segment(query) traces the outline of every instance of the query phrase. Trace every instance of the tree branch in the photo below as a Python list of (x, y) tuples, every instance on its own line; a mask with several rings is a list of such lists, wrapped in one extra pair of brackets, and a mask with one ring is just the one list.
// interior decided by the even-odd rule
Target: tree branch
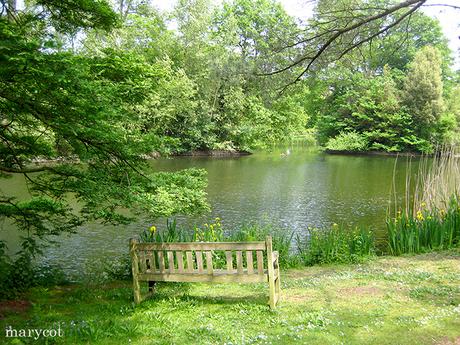
[(14, 168), (2, 166), (0, 166), (0, 171), (6, 172), (9, 173), (14, 173), (25, 174), (30, 173), (41, 172), (45, 171), (54, 170), (50, 167), (42, 166), (31, 168)]
[[(411, 13), (424, 4), (427, 0), (407, 0), (386, 9), (386, 10), (363, 19), (352, 25), (346, 26), (342, 29), (336, 30), (334, 34), (324, 43), (312, 57), (308, 56), (304, 56), (293, 63), (283, 68), (270, 72), (262, 74), (266, 76), (280, 73), (292, 68), (308, 60), (310, 60), (300, 76), (296, 78), (294, 82), (289, 84), (290, 85), (298, 81), (305, 73), (309, 71), (314, 62), (318, 60), (327, 49), (329, 47), (340, 37), (349, 32), (377, 20), (385, 17), (397, 11), (414, 5), (415, 10), (409, 12)], [(380, 30), (379, 34), (385, 31)]]
[(445, 7), (454, 8), (452, 9), (460, 10), (460, 6), (458, 6), (447, 4), (426, 4), (423, 6), (428, 7)]

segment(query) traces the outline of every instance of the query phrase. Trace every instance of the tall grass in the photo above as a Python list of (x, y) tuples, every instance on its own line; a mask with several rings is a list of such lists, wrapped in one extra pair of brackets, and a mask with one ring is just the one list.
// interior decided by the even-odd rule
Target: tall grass
[[(375, 253), (375, 243), (372, 231), (361, 228), (350, 229), (334, 224), (330, 229), (309, 229), (304, 237), (297, 236), (294, 240), (294, 232), (284, 229), (280, 229), (268, 224), (251, 223), (229, 232), (223, 231), (220, 219), (216, 218), (214, 222), (192, 229), (179, 228), (175, 221), (168, 220), (166, 228), (157, 231), (154, 227), (144, 231), (140, 237), (143, 242), (178, 242), (201, 241), (233, 241), (237, 242), (252, 241), (264, 241), (268, 235), (272, 236), (274, 250), (278, 251), (280, 255), (280, 265), (284, 268), (325, 263), (349, 263), (358, 262)], [(222, 261), (222, 266), (225, 267), (225, 256), (221, 253), (216, 252), (214, 258), (217, 264)]]
[[(388, 250), (390, 254), (397, 255), (408, 253), (419, 253), (433, 250), (448, 249), (459, 245), (460, 241), (460, 160), (456, 150), (451, 147), (440, 150), (430, 162), (426, 157), (422, 159), (415, 182), (411, 182), (409, 169), (406, 176), (405, 203), (404, 209), (397, 206), (396, 201), (394, 214), (387, 214), (387, 220)], [(397, 198), (394, 193), (395, 201)]]
[(446, 210), (450, 205), (453, 197), (457, 202), (460, 195), (460, 151), (456, 148), (451, 146), (442, 148), (433, 156), (431, 166), (426, 156), (422, 161), (419, 170), (418, 181), (415, 185), (415, 191), (413, 201), (413, 206), (412, 210), (415, 217), (417, 211), (426, 208), (429, 210)]
[[(280, 264), (284, 267), (292, 267), (291, 245), (294, 232), (279, 229), (267, 224), (261, 224), (255, 223), (247, 224), (231, 232), (224, 232), (220, 218), (215, 218), (213, 222), (203, 224), (202, 226), (197, 226), (192, 229), (183, 228), (179, 227), (175, 220), (168, 219), (165, 229), (157, 229), (153, 226), (149, 229), (144, 230), (140, 235), (141, 242), (154, 242), (158, 243), (165, 242), (192, 242), (196, 241), (213, 242), (227, 242), (264, 241), (268, 235), (272, 236), (273, 250), (280, 252)], [(215, 259), (219, 262), (219, 253), (216, 253)], [(222, 255), (223, 263), (226, 256)]]
[(220, 218), (215, 218), (213, 222), (204, 224), (202, 227), (195, 226), (192, 230), (179, 227), (175, 219), (167, 219), (166, 226), (164, 229), (158, 229), (154, 226), (144, 230), (139, 237), (142, 242), (153, 242), (157, 243), (168, 242), (192, 242), (197, 241), (216, 242), (225, 241), (225, 239)]
[(325, 229), (309, 228), (307, 236), (301, 239), (298, 235), (296, 239), (298, 254), (302, 264), (309, 266), (314, 264), (335, 263), (350, 263), (359, 262), (366, 258), (375, 254), (375, 239), (372, 231), (364, 228), (348, 228), (334, 224), (331, 228)]
[(283, 267), (290, 267), (295, 266), (292, 250), (292, 240), (294, 235), (294, 231), (288, 231), (284, 229), (280, 229), (268, 224), (264, 224), (252, 223), (253, 224), (243, 225), (242, 227), (231, 233), (227, 237), (229, 241), (264, 241), (268, 235), (272, 236), (273, 250), (278, 251), (279, 255), (280, 265)]
[(428, 209), (418, 210), (415, 217), (401, 212), (397, 217), (387, 220), (388, 240), (388, 246), (390, 254), (394, 255), (398, 255), (406, 253), (418, 253), (435, 250), (449, 249), (458, 246), (460, 242), (460, 206), (457, 198), (452, 197), (446, 209)]

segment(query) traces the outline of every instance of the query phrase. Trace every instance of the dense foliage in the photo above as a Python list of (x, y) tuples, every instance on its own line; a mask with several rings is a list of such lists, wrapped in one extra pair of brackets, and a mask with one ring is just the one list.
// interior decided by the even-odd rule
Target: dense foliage
[(399, 213), (395, 218), (387, 220), (388, 240), (388, 246), (389, 252), (393, 255), (399, 255), (409, 253), (413, 254), (436, 250), (440, 250), (454, 248), (460, 246), (460, 207), (457, 199), (453, 197), (447, 209), (434, 210), (424, 209), (418, 210), (415, 216), (403, 213)]
[[(430, 152), (439, 142), (456, 140), (458, 109), (446, 106), (454, 100), (456, 82), (450, 67), (453, 58), (438, 21), (418, 12), (412, 14), (404, 25), (397, 25), (374, 36), (357, 51), (350, 49), (346, 55), (339, 54), (339, 48), (346, 48), (347, 40), (363, 38), (386, 26), (384, 17), (353, 35), (345, 34), (339, 47), (327, 50), (319, 68), (289, 87), (285, 88), (300, 70), (295, 66), (280, 73), (272, 74), (274, 70), (293, 61), (315, 47), (315, 40), (309, 45), (308, 35), (318, 36), (341, 25), (346, 26), (349, 18), (340, 16), (348, 7), (359, 8), (360, 2), (343, 1), (339, 2), (318, 1), (312, 18), (303, 23), (287, 14), (276, 0), (233, 0), (216, 7), (208, 0), (180, 0), (172, 13), (164, 14), (141, 1), (116, 2), (118, 7), (128, 6), (121, 26), (109, 34), (89, 29), (77, 52), (86, 56), (100, 56), (109, 46), (143, 59), (153, 66), (160, 64), (165, 72), (157, 89), (134, 109), (145, 119), (145, 132), (170, 139), (168, 147), (173, 152), (220, 149), (233, 150), (253, 150), (300, 134), (309, 128), (317, 129), (319, 142), (328, 148), (336, 150), (365, 151), (369, 150)], [(362, 1), (363, 9), (380, 6), (378, 0)], [(170, 30), (171, 22), (178, 28)], [(356, 13), (356, 20), (364, 14)]]
[(135, 108), (146, 120), (146, 132), (173, 139), (171, 150), (177, 152), (195, 150), (224, 149), (229, 150), (248, 150), (263, 147), (305, 130), (307, 115), (303, 107), (306, 88), (300, 87), (279, 99), (275, 81), (256, 77), (257, 73), (269, 68), (273, 46), (290, 37), (297, 29), (294, 19), (288, 16), (279, 4), (271, 0), (248, 1), (242, 0), (225, 3), (221, 9), (214, 9), (207, 0), (179, 1), (171, 19), (177, 23), (177, 31), (168, 30), (168, 17), (159, 13), (153, 8), (147, 8), (141, 3), (132, 2), (133, 10), (127, 16), (122, 27), (112, 32), (108, 38), (97, 31), (90, 31), (80, 52), (89, 56), (99, 56), (103, 46), (117, 46), (120, 50), (129, 51), (130, 56), (139, 56), (154, 64), (161, 64), (167, 66), (167, 74), (161, 81), (160, 87), (144, 102)]
[(455, 133), (458, 127), (455, 116), (448, 112), (444, 104), (441, 58), (438, 48), (427, 46), (418, 51), (405, 73), (386, 64), (380, 73), (352, 73), (344, 71), (341, 79), (334, 80), (332, 89), (327, 93), (321, 106), (317, 124), (320, 142), (324, 143), (328, 149), (357, 151), (380, 150), (392, 152), (408, 151), (417, 152), (432, 152), (434, 147), (458, 137)]
[[(0, 177), (7, 178), (15, 174), (23, 175), (27, 183), (30, 198), (26, 199), (0, 192), (0, 218), (16, 225), (22, 232), (21, 242), (22, 248), (21, 255), (10, 263), (17, 271), (30, 266), (31, 259), (40, 249), (41, 240), (63, 232), (72, 232), (87, 220), (118, 224), (127, 222), (142, 214), (154, 218), (179, 213), (188, 214), (209, 209), (205, 197), (206, 178), (203, 170), (192, 170), (169, 173), (152, 173), (143, 157), (153, 151), (166, 151), (171, 139), (146, 131), (146, 119), (135, 109), (157, 91), (167, 74), (167, 65), (147, 63), (144, 57), (119, 50), (107, 50), (95, 57), (76, 54), (60, 45), (62, 39), (82, 29), (108, 30), (118, 23), (117, 16), (105, 2), (72, 1), (39, 1), (30, 8), (10, 16), (0, 16)], [(0, 253), (3, 268), (8, 267), (3, 248)]]

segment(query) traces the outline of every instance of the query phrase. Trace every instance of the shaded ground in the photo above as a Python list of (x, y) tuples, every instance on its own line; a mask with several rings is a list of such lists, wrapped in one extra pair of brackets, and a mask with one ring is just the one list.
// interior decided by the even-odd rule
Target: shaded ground
[(132, 291), (130, 282), (111, 283), (108, 287), (67, 286), (50, 289), (35, 289), (28, 294), (31, 308), (0, 309), (4, 316), (0, 321), (2, 332), (0, 339), (8, 344), (45, 343), (43, 337), (34, 342), (31, 338), (5, 339), (5, 327), (11, 326), (15, 329), (28, 328), (53, 328), (59, 322), (64, 336), (51, 339), (47, 343), (72, 344), (302, 344), (460, 344), (460, 250), (443, 253), (394, 258), (379, 258), (363, 265), (314, 267), (283, 272), (282, 299), (276, 311), (270, 311), (267, 306), (268, 290), (265, 284), (240, 285), (236, 284), (209, 285), (203, 284), (159, 284), (155, 297), (136, 307), (132, 304)]

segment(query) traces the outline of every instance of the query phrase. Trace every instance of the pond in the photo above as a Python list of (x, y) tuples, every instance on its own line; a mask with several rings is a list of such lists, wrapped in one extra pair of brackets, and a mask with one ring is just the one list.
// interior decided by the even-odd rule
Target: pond
[[(269, 223), (281, 228), (302, 233), (309, 227), (319, 227), (328, 226), (332, 223), (369, 226), (381, 237), (385, 230), (385, 217), (389, 202), (394, 170), (397, 190), (402, 193), (405, 184), (406, 168), (417, 163), (414, 159), (409, 165), (405, 157), (331, 155), (315, 152), (301, 146), (276, 149), (271, 152), (262, 152), (247, 156), (219, 158), (211, 157), (184, 157), (164, 158), (153, 160), (151, 164), (154, 170), (172, 171), (190, 167), (205, 168), (208, 173), (208, 198), (212, 208), (211, 213), (200, 217), (179, 218), (179, 223), (202, 224), (216, 217), (220, 217), (227, 232), (250, 222)], [(64, 235), (56, 239), (61, 245), (51, 247), (45, 250), (43, 260), (55, 264), (60, 264), (69, 272), (81, 272), (87, 263), (102, 257), (118, 257), (127, 250), (128, 239), (153, 223), (147, 220), (126, 226), (105, 226), (97, 224), (90, 224), (83, 227), (74, 235)], [(6, 193), (13, 192), (17, 195), (24, 195), (28, 193), (22, 177), (16, 176), (12, 179), (0, 181), (0, 188)], [(16, 250), (18, 237), (11, 225), (4, 221), (0, 236), (8, 241), (10, 250)], [(165, 219), (156, 221), (155, 225), (164, 225)]]

